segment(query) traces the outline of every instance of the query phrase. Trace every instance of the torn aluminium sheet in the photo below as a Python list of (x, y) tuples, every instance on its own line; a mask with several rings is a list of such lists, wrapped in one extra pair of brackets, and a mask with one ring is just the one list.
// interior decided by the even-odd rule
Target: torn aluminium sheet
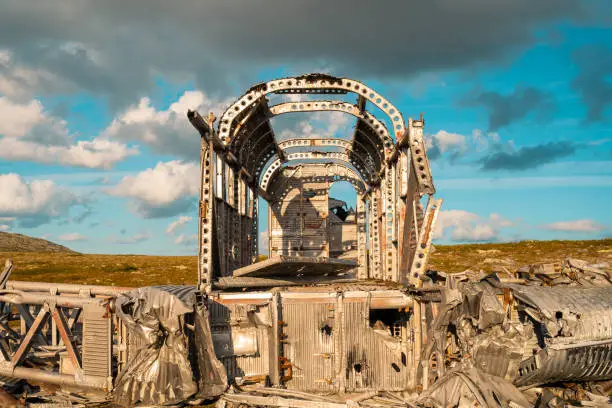
[(220, 395), (225, 389), (227, 380), (224, 368), (214, 355), (208, 320), (208, 312), (204, 306), (205, 302), (198, 301), (195, 287), (175, 286), (160, 286), (139, 288), (130, 292), (119, 295), (115, 301), (115, 310), (117, 315), (128, 328), (131, 334), (139, 339), (143, 345), (129, 359), (128, 363), (116, 379), (113, 400), (117, 403), (124, 406), (175, 404), (191, 397), (207, 398)]
[[(493, 275), (475, 283), (462, 283), (455, 289), (447, 288), (443, 294), (443, 303), (439, 313), (429, 330), (431, 340), (425, 350), (422, 360), (424, 380), (430, 383), (465, 358), (469, 358), (478, 369), (511, 381), (518, 386), (531, 386), (560, 381), (581, 381), (612, 379), (612, 286), (598, 287), (582, 287), (568, 286), (550, 287), (503, 284)], [(430, 361), (436, 361), (435, 369), (430, 369)]]
[(466, 407), (470, 406), (495, 407), (530, 407), (531, 405), (525, 397), (515, 386), (501, 378), (487, 374), (474, 368), (474, 367), (450, 371), (435, 383), (433, 387), (421, 394), (412, 405), (420, 407)]

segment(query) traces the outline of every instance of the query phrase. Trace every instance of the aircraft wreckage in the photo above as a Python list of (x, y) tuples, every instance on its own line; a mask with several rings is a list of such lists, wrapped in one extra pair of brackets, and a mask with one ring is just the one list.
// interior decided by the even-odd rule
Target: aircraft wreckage
[[(0, 375), (4, 384), (6, 405), (23, 395), (51, 404), (83, 405), (101, 403), (125, 406), (198, 404), (215, 400), (221, 406), (327, 407), (560, 406), (568, 402), (590, 406), (609, 403), (612, 374), (612, 289), (609, 265), (590, 265), (570, 258), (561, 265), (546, 264), (490, 275), (471, 272), (448, 274), (426, 268), (441, 200), (434, 198), (435, 190), (426, 153), (423, 118), (405, 121), (398, 109), (376, 91), (353, 79), (314, 74), (259, 83), (230, 105), (219, 119), (190, 111), (186, 116), (201, 136), (201, 183), (199, 207), (198, 286), (166, 286), (131, 288), (11, 281), (9, 263), (0, 279)], [(272, 119), (285, 114), (326, 111), (352, 115), (356, 121), (353, 133), (343, 138), (278, 138), (272, 129)], [(268, 201), (269, 259), (258, 262), (258, 197)], [(351, 182), (359, 196), (354, 211), (328, 196), (331, 183), (341, 180)]]

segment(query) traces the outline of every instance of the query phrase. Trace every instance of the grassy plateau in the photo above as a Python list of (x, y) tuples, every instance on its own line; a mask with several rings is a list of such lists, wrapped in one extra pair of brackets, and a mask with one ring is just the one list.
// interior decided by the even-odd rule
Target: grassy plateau
[[(10, 280), (36, 281), (137, 287), (142, 286), (165, 284), (195, 284), (197, 277), (197, 256), (98, 255), (94, 254), (81, 254), (73, 252), (0, 252), (0, 261), (11, 258), (16, 266)], [(587, 241), (525, 241), (513, 243), (476, 244), (444, 246), (436, 246), (429, 263), (429, 268), (447, 272), (459, 272), (467, 269), (489, 271), (517, 270), (522, 265), (537, 263), (561, 262), (568, 257), (578, 258), (593, 263), (612, 262), (612, 239)]]

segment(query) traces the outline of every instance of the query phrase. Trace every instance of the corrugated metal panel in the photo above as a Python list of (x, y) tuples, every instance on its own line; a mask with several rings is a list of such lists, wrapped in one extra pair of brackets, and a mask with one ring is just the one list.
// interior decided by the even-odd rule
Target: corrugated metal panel
[(510, 285), (514, 291), (516, 298), (534, 307), (548, 319), (553, 321), (566, 319), (571, 322), (570, 334), (553, 338), (555, 343), (572, 343), (590, 340), (600, 340), (612, 338), (612, 287), (591, 287), (587, 288), (573, 287), (538, 287)]
[[(368, 293), (346, 293), (340, 310), (336, 292), (282, 292), (281, 297), (281, 311), (278, 318), (281, 322), (282, 355), (290, 360), (293, 367), (291, 379), (285, 382), (286, 388), (310, 392), (324, 392), (339, 391), (342, 384), (337, 381), (343, 378), (347, 391), (381, 390), (394, 391), (406, 390), (410, 385), (412, 364), (411, 339), (405, 324), (395, 328), (396, 335), (392, 336), (384, 330), (373, 330), (369, 324)], [(271, 364), (277, 364), (269, 353), (276, 345), (272, 343), (272, 327), (257, 326), (257, 341), (259, 349), (258, 355), (221, 358), (227, 370), (229, 378), (268, 375), (272, 370)], [(239, 295), (229, 303), (223, 304), (212, 302), (210, 306), (212, 332), (226, 330), (230, 327), (246, 327), (253, 324), (248, 315), (249, 304), (239, 302)], [(386, 291), (372, 294), (373, 299), (378, 294), (390, 295), (399, 291)], [(244, 294), (244, 302), (252, 299), (254, 295)]]
[(210, 302), (209, 305), (210, 322), (213, 327), (217, 325), (229, 325), (230, 317), (230, 310), (227, 306), (220, 303), (214, 302)]
[(283, 299), (281, 320), (285, 322), (283, 329), (287, 342), (284, 348), (284, 356), (288, 358), (294, 366), (292, 379), (286, 383), (288, 388), (314, 392), (319, 391), (329, 391), (336, 390), (334, 366), (335, 357), (334, 340), (336, 335), (338, 322), (333, 322), (335, 302), (296, 302)]
[(146, 341), (139, 335), (135, 332), (131, 330), (127, 329), (127, 361), (129, 362), (132, 357), (136, 355), (137, 351), (147, 345)]
[(153, 287), (166, 292), (172, 294), (177, 297), (182, 301), (187, 304), (189, 304), (193, 301), (193, 297), (197, 291), (197, 289), (195, 286), (175, 285), (160, 285), (158, 286), (153, 286)]
[(525, 361), (521, 364), (520, 377), (515, 381), (517, 385), (552, 383), (560, 381), (588, 381), (609, 379), (612, 374), (612, 343), (580, 346), (549, 350), (546, 357), (546, 352)]
[(86, 375), (91, 376), (106, 378), (110, 376), (112, 343), (111, 330), (112, 326), (110, 316), (105, 307), (95, 304), (86, 304), (83, 309), (83, 354), (82, 359), (83, 369)]
[(375, 331), (370, 327), (368, 322), (369, 310), (366, 302), (345, 302), (344, 307), (345, 314), (347, 358), (346, 386), (348, 392), (352, 391), (375, 390), (398, 391), (407, 389), (411, 375), (411, 355), (408, 351), (406, 341), (400, 342), (400, 340)]

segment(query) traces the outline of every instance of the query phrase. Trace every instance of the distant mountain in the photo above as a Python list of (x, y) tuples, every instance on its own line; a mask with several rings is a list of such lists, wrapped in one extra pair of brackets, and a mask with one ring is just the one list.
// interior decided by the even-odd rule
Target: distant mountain
[(0, 232), (0, 252), (75, 252), (64, 246), (43, 239), (31, 237), (20, 234), (14, 233)]

